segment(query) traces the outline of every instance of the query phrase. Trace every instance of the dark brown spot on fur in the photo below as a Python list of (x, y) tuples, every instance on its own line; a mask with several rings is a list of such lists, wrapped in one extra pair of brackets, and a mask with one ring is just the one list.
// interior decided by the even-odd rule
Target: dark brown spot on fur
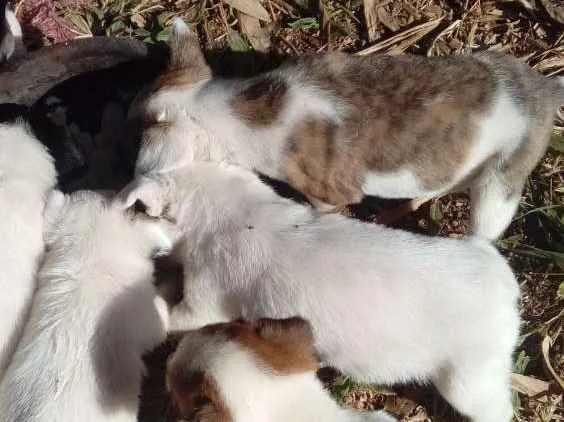
[(266, 126), (274, 123), (282, 111), (288, 87), (285, 81), (272, 76), (264, 76), (258, 78), (250, 85), (234, 96), (231, 102), (231, 107), (234, 114), (245, 121), (248, 125), (253, 127)]
[(288, 182), (295, 188), (308, 196), (320, 199), (331, 204), (342, 205), (360, 201), (363, 195), (361, 187), (364, 173), (364, 165), (362, 157), (358, 152), (356, 146), (352, 144), (341, 142), (341, 128), (334, 123), (326, 120), (306, 120), (297, 125), (291, 137), (290, 149), (285, 167), (285, 171)]
[(299, 125), (289, 141), (289, 156), (285, 167), (290, 184), (308, 194), (335, 205), (358, 201), (362, 196), (360, 190), (367, 170), (386, 172), (405, 168), (416, 174), (429, 189), (442, 187), (451, 181), (470, 153), (477, 129), (476, 121), (488, 112), (496, 88), (494, 76), (485, 64), (471, 57), (426, 58), (414, 56), (393, 57), (384, 55), (361, 57), (337, 53), (326, 55), (303, 57), (295, 63), (309, 78), (312, 84), (331, 94), (345, 105), (344, 121), (330, 131), (322, 126), (331, 123), (307, 120)]
[(184, 373), (183, 368), (176, 370), (173, 368), (167, 372), (167, 377), (166, 381), (176, 410), (181, 418), (189, 420), (196, 420), (200, 422), (232, 422), (232, 417), (222, 398), (214, 381), (201, 372), (195, 372), (188, 375)]
[(314, 340), (310, 324), (300, 318), (290, 318), (288, 319), (261, 319), (254, 324), (243, 322), (225, 324), (221, 329), (223, 333), (227, 334), (230, 338), (249, 350), (267, 367), (279, 375), (287, 375), (318, 370), (318, 363), (314, 356), (313, 347)]

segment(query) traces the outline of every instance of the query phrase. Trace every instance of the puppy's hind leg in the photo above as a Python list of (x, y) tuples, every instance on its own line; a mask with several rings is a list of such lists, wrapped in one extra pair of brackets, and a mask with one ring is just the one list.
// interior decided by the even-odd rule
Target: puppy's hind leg
[[(491, 158), (484, 166), (482, 172), (475, 181), (471, 189), (472, 211), (472, 225), (474, 234), (489, 239), (495, 239), (501, 236), (511, 222), (519, 203), (521, 193), (528, 177), (545, 153), (549, 143), (552, 130), (555, 105), (548, 104), (538, 109), (536, 119), (525, 136), (517, 150), (507, 156), (499, 155)], [(551, 93), (546, 93), (546, 98)]]
[(433, 382), (437, 389), (450, 404), (463, 415), (468, 416), (472, 422), (510, 422), (513, 416), (513, 412), (511, 400), (509, 379), (510, 373), (509, 359), (505, 361), (497, 360), (479, 364), (476, 360), (481, 358), (476, 357), (463, 364), (450, 365), (442, 369)]
[(498, 170), (489, 168), (484, 170), (484, 175), (478, 179), (475, 185), (471, 187), (471, 210), (472, 234), (488, 239), (494, 240), (501, 236), (511, 222), (514, 215), (518, 207), (521, 196), (521, 192), (524, 182), (516, 183), (513, 181), (507, 181), (505, 175)]

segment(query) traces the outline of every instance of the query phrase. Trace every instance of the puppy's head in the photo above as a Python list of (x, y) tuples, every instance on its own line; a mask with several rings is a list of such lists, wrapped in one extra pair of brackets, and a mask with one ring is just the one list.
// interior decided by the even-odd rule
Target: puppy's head
[(133, 133), (141, 133), (141, 142), (136, 167), (137, 174), (144, 174), (151, 171), (160, 171), (175, 168), (192, 160), (199, 152), (198, 145), (202, 145), (205, 153), (206, 143), (209, 139), (205, 130), (189, 114), (185, 107), (196, 84), (210, 79), (212, 75), (201, 50), (198, 37), (181, 19), (175, 18), (169, 32), (169, 47), (170, 55), (168, 69), (149, 86), (140, 93), (131, 105), (128, 118), (128, 126)]
[(179, 231), (174, 224), (166, 220), (152, 218), (135, 214), (130, 210), (124, 209), (115, 203), (114, 192), (90, 191), (78, 191), (66, 195), (57, 190), (53, 190), (47, 199), (43, 214), (43, 233), (45, 245), (48, 249), (55, 243), (66, 243), (80, 241), (88, 239), (92, 244), (96, 242), (116, 244), (122, 242), (144, 254), (151, 256), (169, 253), (179, 236)]
[(296, 317), (282, 320), (262, 319), (254, 323), (243, 321), (212, 325), (186, 334), (167, 364), (167, 384), (176, 408), (182, 417), (203, 421), (225, 422), (251, 415), (258, 415), (261, 411), (256, 404), (256, 393), (272, 391), (279, 392), (287, 379), (316, 373), (318, 363), (314, 356), (312, 328), (305, 320)]

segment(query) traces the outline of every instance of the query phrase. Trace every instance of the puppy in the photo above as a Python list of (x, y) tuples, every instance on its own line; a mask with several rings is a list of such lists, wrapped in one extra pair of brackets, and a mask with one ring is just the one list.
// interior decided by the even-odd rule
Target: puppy
[(310, 325), (303, 319), (296, 317), (284, 320), (262, 319), (254, 323), (240, 321), (208, 326), (196, 331), (186, 333), (176, 351), (169, 360), (167, 366), (167, 384), (177, 409), (183, 419), (204, 422), (318, 422), (392, 422), (397, 420), (383, 412), (360, 412), (342, 409), (333, 401), (316, 376), (317, 364), (313, 348), (314, 339)]
[(0, 387), (0, 422), (51, 422), (102, 421), (135, 422), (141, 378), (144, 368), (141, 355), (161, 342), (165, 337), (168, 319), (166, 304), (156, 297), (152, 277), (153, 268), (151, 257), (157, 250), (164, 250), (170, 247), (165, 224), (145, 219), (132, 219), (98, 193), (76, 192), (69, 196), (58, 193), (51, 198), (45, 212), (47, 252), (38, 274), (38, 285), (24, 333)]
[(151, 216), (161, 215), (177, 223), (184, 236), (176, 247), (175, 256), (184, 263), (184, 300), (171, 311), (171, 326), (178, 329), (190, 329), (243, 317), (252, 320), (263, 317), (281, 318), (299, 315), (311, 322), (315, 336), (315, 347), (323, 361), (360, 381), (388, 384), (410, 381), (431, 381), (454, 407), (477, 422), (508, 422), (512, 413), (509, 385), (512, 353), (517, 340), (519, 321), (517, 308), (518, 286), (510, 268), (494, 247), (479, 238), (463, 240), (432, 238), (349, 219), (338, 214), (320, 214), (310, 207), (279, 197), (253, 173), (238, 166), (201, 162), (150, 178), (139, 178), (123, 194), (124, 208), (142, 200)]
[(365, 194), (387, 198), (430, 198), (469, 187), (471, 192), (473, 233), (491, 239), (499, 237), (514, 216), (526, 178), (547, 149), (556, 111), (564, 102), (564, 86), (556, 79), (547, 79), (516, 59), (493, 54), (453, 57), (390, 56), (386, 55), (356, 56), (340, 53), (306, 56), (289, 60), (278, 69), (253, 78), (227, 80), (213, 77), (201, 52), (197, 38), (181, 20), (176, 20), (170, 36), (170, 68), (133, 105), (130, 118), (140, 120), (145, 128), (137, 163), (137, 175), (168, 170), (196, 160), (228, 161), (287, 182), (317, 204), (340, 206), (360, 201)]
[(35, 275), (40, 257), (43, 251), (43, 243), (42, 232), (43, 220), (42, 216), (46, 198), (56, 183), (56, 173), (53, 161), (46, 149), (29, 131), (23, 123), (0, 123), (0, 203), (2, 207), (2, 217), (0, 221), (0, 243), (3, 247), (0, 256), (0, 288), (2, 292), (0, 296), (0, 381), (20, 337), (35, 285)]

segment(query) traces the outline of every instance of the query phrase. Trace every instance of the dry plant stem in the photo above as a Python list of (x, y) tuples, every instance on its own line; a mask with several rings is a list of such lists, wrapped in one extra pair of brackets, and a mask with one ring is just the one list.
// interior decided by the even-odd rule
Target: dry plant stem
[(390, 38), (369, 47), (356, 53), (359, 55), (366, 55), (378, 52), (386, 52), (392, 54), (399, 54), (405, 51), (416, 42), (436, 28), (444, 18), (444, 16), (439, 17), (439, 18), (429, 21), (408, 29)]

